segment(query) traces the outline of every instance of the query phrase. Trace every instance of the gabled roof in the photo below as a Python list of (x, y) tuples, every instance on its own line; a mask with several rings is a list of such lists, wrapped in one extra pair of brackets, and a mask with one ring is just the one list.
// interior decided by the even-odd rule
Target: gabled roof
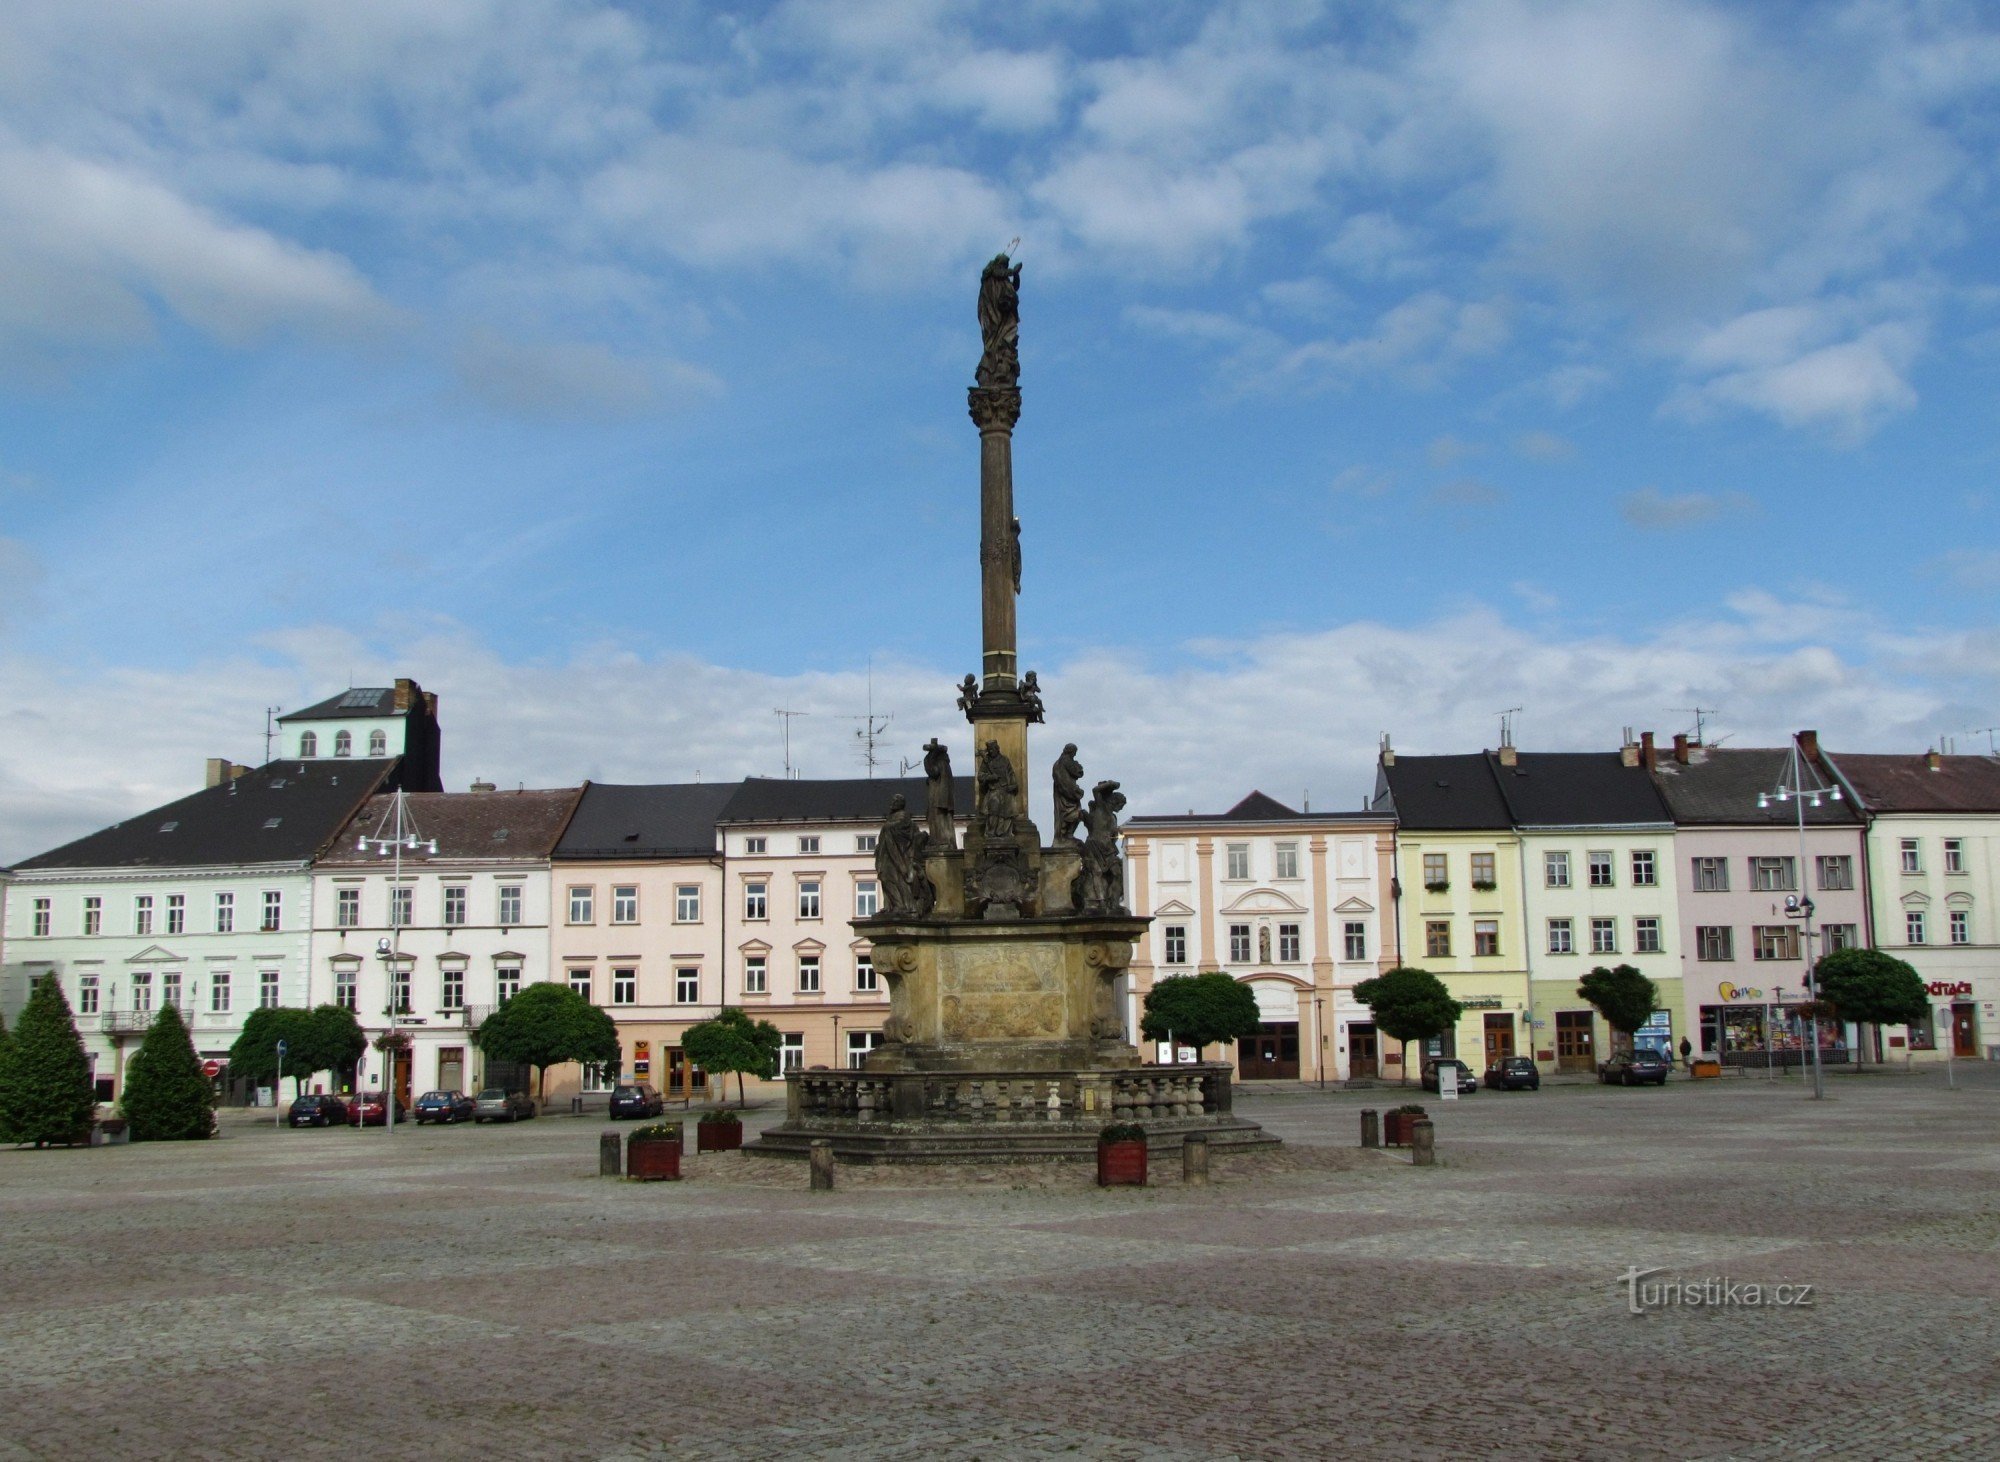
[[(1652, 776), (1677, 825), (1796, 826), (1801, 812), (1797, 803), (1770, 798), (1768, 807), (1758, 808), (1759, 794), (1771, 794), (1792, 776), (1791, 748), (1738, 748), (1691, 746), (1687, 765), (1669, 756), (1659, 756)], [(1804, 805), (1804, 821), (1809, 825), (1851, 825), (1861, 820), (1849, 801), (1822, 797), (1819, 806)], [(1804, 780), (1831, 787), (1833, 779), (1818, 768), (1809, 768)]]
[(1379, 769), (1387, 785), (1388, 803), (1378, 796), (1377, 811), (1393, 810), (1403, 828), (1414, 830), (1505, 829), (1512, 825), (1511, 811), (1501, 795), (1485, 752), (1461, 755), (1407, 756), (1397, 752), (1393, 764)]
[(400, 714), (395, 707), (395, 687), (364, 687), (350, 689), (319, 703), (278, 717), (280, 723), (316, 720), (343, 720)]
[(1926, 755), (1842, 754), (1828, 759), (1870, 811), (1885, 812), (2000, 813), (2000, 759), (1990, 756), (1937, 755), (1935, 770)]
[(361, 803), (388, 779), (398, 764), (394, 758), (272, 762), (234, 779), (129, 819), (16, 865), (21, 870), (133, 867), (204, 867), (237, 864), (308, 862), (326, 848)]
[(1488, 753), (1489, 770), (1518, 827), (1599, 826), (1642, 824), (1667, 825), (1672, 818), (1647, 772), (1641, 766), (1626, 766), (1619, 752), (1554, 753), (1518, 752), (1514, 767), (1504, 765), (1496, 754)]
[(1318, 822), (1363, 820), (1387, 817), (1388, 813), (1375, 809), (1333, 812), (1303, 812), (1295, 810), (1258, 790), (1254, 790), (1226, 811), (1218, 814), (1142, 814), (1128, 820), (1128, 825), (1205, 824), (1233, 822), (1314, 821)]
[[(416, 850), (406, 849), (400, 854), (405, 867), (465, 860), (537, 860), (549, 857), (578, 803), (582, 787), (549, 790), (409, 794), (404, 815), (422, 843)], [(391, 837), (395, 828), (394, 796), (381, 793), (356, 812), (321, 861), (323, 866), (382, 866), (384, 856), (358, 846), (359, 838)], [(432, 840), (438, 845), (435, 855), (428, 850)]]
[(587, 783), (577, 810), (553, 855), (559, 859), (593, 859), (712, 855), (716, 850), (715, 824), (725, 804), (737, 793), (739, 783), (714, 783), (630, 785)]
[[(740, 783), (715, 820), (719, 823), (841, 821), (875, 822), (886, 818), (893, 795), (904, 794), (908, 808), (921, 817), (926, 798), (926, 779), (921, 778), (806, 780), (751, 778)], [(973, 778), (954, 777), (954, 808), (961, 816), (971, 811), (974, 797)]]

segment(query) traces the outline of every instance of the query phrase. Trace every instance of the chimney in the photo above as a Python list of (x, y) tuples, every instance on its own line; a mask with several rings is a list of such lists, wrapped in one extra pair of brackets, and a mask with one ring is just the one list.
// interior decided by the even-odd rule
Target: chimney
[(1501, 745), (1497, 753), (1499, 762), (1503, 766), (1511, 768), (1517, 766), (1517, 749), (1510, 743)]
[(1623, 736), (1620, 753), (1622, 766), (1630, 768), (1640, 765), (1640, 748), (1634, 737), (1633, 727), (1627, 726), (1623, 729)]
[(249, 768), (241, 764), (234, 763), (225, 758), (208, 758), (206, 762), (204, 787), (211, 788), (231, 782), (247, 773)]
[(1390, 734), (1385, 732), (1381, 734), (1380, 745), (1380, 762), (1383, 767), (1391, 767), (1395, 765), (1395, 754), (1392, 747)]
[(1925, 759), (1928, 769), (1935, 772), (1941, 770), (1941, 755), (1937, 750), (1933, 749), (1926, 753)]
[(1689, 739), (1686, 733), (1675, 733), (1674, 738), (1674, 760), (1681, 765), (1687, 765), (1689, 761)]
[(1642, 765), (1649, 771), (1653, 770), (1657, 763), (1657, 753), (1655, 745), (1655, 733), (1649, 730), (1641, 733), (1640, 756)]
[(1809, 764), (1818, 765), (1821, 761), (1821, 754), (1816, 730), (1801, 730), (1798, 734), (1798, 743), (1800, 754)]
[(406, 677), (398, 677), (394, 683), (393, 709), (398, 712), (408, 713), (415, 705), (418, 697), (422, 694), (421, 689), (414, 680)]
[(489, 781), (481, 780), (475, 780), (470, 786), (469, 790), (474, 793), (489, 793), (497, 791), (497, 785)]

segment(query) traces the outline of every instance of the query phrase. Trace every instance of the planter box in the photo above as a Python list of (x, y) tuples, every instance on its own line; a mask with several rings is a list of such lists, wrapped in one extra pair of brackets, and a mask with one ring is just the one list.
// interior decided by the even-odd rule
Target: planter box
[(1148, 1150), (1145, 1140), (1123, 1140), (1112, 1142), (1100, 1142), (1097, 1148), (1097, 1182), (1100, 1187), (1125, 1185), (1147, 1186)]
[(1383, 1141), (1385, 1146), (1406, 1147), (1410, 1145), (1412, 1128), (1416, 1121), (1427, 1119), (1416, 1114), (1402, 1113), (1391, 1111), (1383, 1115)]
[(1700, 1079), (1707, 1078), (1720, 1078), (1722, 1071), (1721, 1062), (1714, 1060), (1695, 1060), (1690, 1067), (1690, 1074), (1692, 1078)]
[(735, 1151), (741, 1148), (744, 1127), (740, 1121), (727, 1122), (697, 1122), (696, 1127), (698, 1153)]
[(678, 1139), (655, 1139), (627, 1141), (627, 1179), (642, 1181), (679, 1180), (683, 1143)]

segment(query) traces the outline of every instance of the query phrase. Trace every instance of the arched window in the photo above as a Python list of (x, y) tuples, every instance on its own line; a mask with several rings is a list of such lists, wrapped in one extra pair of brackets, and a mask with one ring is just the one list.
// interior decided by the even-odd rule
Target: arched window
[(352, 753), (352, 739), (350, 733), (345, 730), (341, 730), (335, 735), (333, 755), (337, 757), (349, 757)]
[(385, 731), (377, 729), (370, 733), (368, 755), (372, 758), (380, 758), (386, 756), (387, 740)]
[(303, 758), (315, 758), (318, 754), (318, 741), (316, 733), (307, 730), (301, 736), (299, 746), (299, 755)]

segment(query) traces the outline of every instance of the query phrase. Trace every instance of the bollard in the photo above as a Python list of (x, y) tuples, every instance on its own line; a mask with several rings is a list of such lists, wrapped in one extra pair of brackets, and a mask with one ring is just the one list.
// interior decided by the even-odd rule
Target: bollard
[(810, 1173), (810, 1190), (815, 1191), (831, 1191), (834, 1187), (834, 1154), (830, 1140), (818, 1139), (811, 1142), (809, 1155)]
[(1379, 1113), (1374, 1109), (1363, 1109), (1360, 1115), (1361, 1138), (1360, 1144), (1363, 1149), (1378, 1149), (1381, 1145), (1380, 1122)]
[(1209, 1182), (1209, 1145), (1207, 1136), (1203, 1134), (1190, 1134), (1184, 1139), (1183, 1154), (1183, 1181), (1188, 1186), (1207, 1186)]
[(619, 1133), (615, 1130), (603, 1132), (600, 1136), (600, 1176), (618, 1177), (622, 1175), (621, 1146), (621, 1138)]
[(1434, 1165), (1434, 1125), (1428, 1118), (1420, 1118), (1412, 1124), (1410, 1144), (1413, 1165), (1427, 1166)]

